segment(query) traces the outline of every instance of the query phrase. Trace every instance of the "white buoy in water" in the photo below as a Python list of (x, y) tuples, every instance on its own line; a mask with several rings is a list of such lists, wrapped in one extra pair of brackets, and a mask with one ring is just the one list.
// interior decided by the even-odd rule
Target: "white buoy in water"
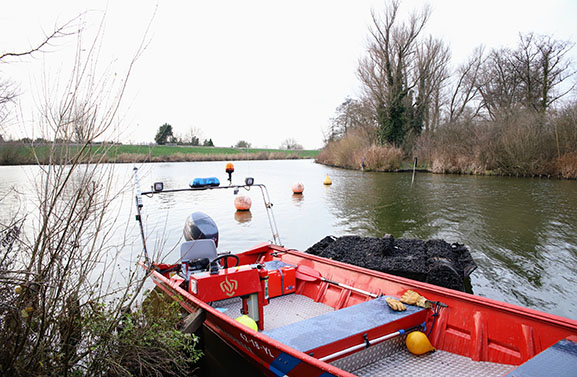
[(249, 197), (243, 196), (237, 196), (234, 201), (235, 208), (239, 211), (249, 211), (251, 207), (252, 203), (251, 199)]
[(304, 186), (302, 183), (298, 182), (294, 184), (293, 183), (292, 190), (294, 194), (302, 194), (304, 190)]

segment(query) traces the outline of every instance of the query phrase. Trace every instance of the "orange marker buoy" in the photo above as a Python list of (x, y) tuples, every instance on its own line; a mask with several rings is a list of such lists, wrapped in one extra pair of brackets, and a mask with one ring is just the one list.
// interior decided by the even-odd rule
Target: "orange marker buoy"
[(249, 197), (243, 196), (237, 196), (234, 201), (235, 208), (239, 211), (249, 211), (251, 207), (252, 203), (251, 199)]
[(293, 183), (292, 190), (294, 194), (302, 194), (304, 190), (304, 186), (302, 183), (298, 182), (294, 184)]
[(234, 171), (234, 167), (233, 163), (230, 163), (230, 162), (226, 164), (225, 171), (228, 175), (228, 179), (232, 184), (232, 174)]

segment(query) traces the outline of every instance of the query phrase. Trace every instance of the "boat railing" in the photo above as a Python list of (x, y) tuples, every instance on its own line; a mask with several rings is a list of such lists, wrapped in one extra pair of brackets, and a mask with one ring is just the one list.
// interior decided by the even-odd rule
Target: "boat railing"
[(224, 186), (207, 184), (208, 185), (194, 186), (183, 188), (173, 188), (165, 189), (162, 182), (158, 182), (154, 183), (149, 191), (142, 191), (138, 174), (138, 168), (134, 167), (135, 196), (136, 210), (136, 219), (139, 224), (140, 233), (143, 244), (143, 251), (146, 265), (150, 264), (142, 220), (141, 213), (143, 206), (143, 197), (151, 197), (158, 195), (172, 193), (190, 192), (212, 190), (221, 190), (232, 189), (236, 195), (241, 188), (249, 192), (252, 187), (259, 187), (264, 204), (270, 228), (272, 233), (272, 243), (281, 247), (282, 245), (272, 207), (273, 207), (268, 190), (264, 184), (254, 183), (254, 178), (245, 178), (245, 185), (234, 185), (232, 184)]

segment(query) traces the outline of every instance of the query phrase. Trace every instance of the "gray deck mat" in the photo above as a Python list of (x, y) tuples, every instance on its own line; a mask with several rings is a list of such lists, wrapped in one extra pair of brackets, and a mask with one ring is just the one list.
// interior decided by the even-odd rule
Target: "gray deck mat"
[[(469, 358), (442, 351), (438, 351), (426, 355), (416, 356), (407, 351), (404, 345), (404, 336), (390, 340), (331, 363), (361, 377), (392, 376), (420, 376), (424, 377), (453, 376), (465, 377), (492, 376), (503, 376), (512, 370), (515, 366), (485, 362), (475, 362)], [(270, 330), (324, 314), (335, 310), (324, 304), (315, 302), (306, 296), (292, 294), (272, 299), (270, 304), (264, 307), (265, 325), (265, 330)], [(226, 315), (232, 318), (240, 316), (241, 301), (239, 297), (213, 303), (214, 307), (222, 309)], [(299, 312), (293, 309), (297, 307)]]
[[(294, 323), (326, 313), (334, 311), (332, 307), (315, 301), (303, 295), (291, 294), (273, 298), (268, 305), (264, 306), (264, 320), (265, 331), (267, 331)], [(223, 313), (232, 318), (236, 318), (241, 315), (240, 311), (242, 304), (240, 297), (212, 303), (215, 308), (227, 309)]]
[(408, 350), (404, 349), (384, 359), (378, 361), (365, 367), (352, 372), (360, 377), (392, 376), (399, 377), (438, 377), (442, 376), (459, 377), (491, 377), (504, 376), (516, 366), (486, 362), (481, 362), (473, 361), (469, 358), (443, 351), (436, 351), (429, 354), (418, 356), (411, 354)]

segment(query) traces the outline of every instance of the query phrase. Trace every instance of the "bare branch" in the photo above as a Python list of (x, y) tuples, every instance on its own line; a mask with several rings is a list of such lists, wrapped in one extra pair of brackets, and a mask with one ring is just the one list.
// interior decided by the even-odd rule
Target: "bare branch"
[(55, 29), (49, 34), (44, 36), (44, 39), (38, 44), (36, 46), (24, 51), (18, 52), (5, 52), (0, 55), (0, 61), (8, 58), (30, 56), (38, 52), (43, 52), (46, 47), (51, 46), (51, 43), (56, 39), (69, 36), (76, 34), (79, 31), (69, 31), (72, 26), (73, 22), (77, 21), (82, 15), (80, 15), (59, 26), (55, 27)]

